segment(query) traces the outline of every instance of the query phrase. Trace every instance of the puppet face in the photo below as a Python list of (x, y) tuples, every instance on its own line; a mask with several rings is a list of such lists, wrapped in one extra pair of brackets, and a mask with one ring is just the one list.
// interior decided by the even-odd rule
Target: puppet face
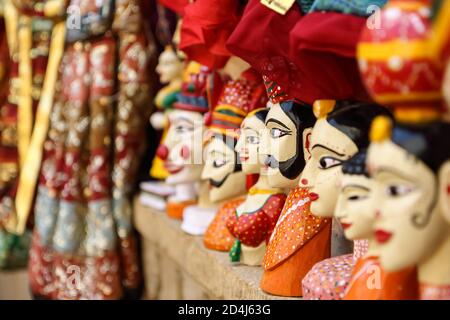
[(449, 227), (442, 214), (438, 199), (448, 199), (447, 187), (438, 183), (438, 177), (425, 163), (418, 159), (390, 140), (386, 140), (381, 142), (371, 143), (368, 154), (368, 168), (375, 182), (375, 192), (374, 196), (375, 210), (375, 238), (379, 245), (381, 265), (388, 271), (395, 271), (420, 264), (438, 248), (439, 244), (448, 233)]
[(241, 126), (240, 136), (236, 145), (235, 150), (239, 155), (239, 159), (242, 167), (242, 171), (247, 174), (253, 174), (260, 173), (262, 166), (259, 160), (259, 149), (261, 140), (260, 135), (265, 129), (264, 123), (254, 115), (245, 118)]
[[(160, 145), (158, 152), (159, 156), (164, 160), (164, 165), (170, 176), (166, 180), (167, 184), (172, 184), (192, 182), (200, 180), (202, 165), (203, 117), (201, 113), (179, 110), (169, 111), (169, 120), (170, 124), (168, 132), (163, 145)], [(164, 150), (161, 155), (160, 150)]]
[(450, 58), (449, 61), (447, 64), (447, 66), (444, 80), (443, 85), (443, 91), (444, 95), (447, 105), (447, 117), (450, 117)]
[(160, 54), (157, 67), (156, 66), (156, 71), (160, 77), (160, 82), (164, 84), (168, 83), (175, 79), (181, 78), (183, 70), (183, 63), (177, 55), (175, 51), (170, 47), (166, 47), (166, 49)]
[(289, 169), (294, 167), (293, 164), (298, 161), (304, 161), (303, 157), (298, 155), (298, 147), (303, 148), (303, 146), (297, 146), (299, 140), (297, 136), (302, 134), (298, 129), (297, 124), (284, 112), (279, 104), (274, 104), (268, 113), (266, 119), (266, 129), (261, 137), (260, 156), (266, 165), (269, 183), (271, 187), (284, 188), (291, 188), (296, 187), (300, 173), (296, 174), (290, 174)]
[(342, 178), (342, 186), (339, 195), (334, 215), (341, 222), (346, 238), (353, 240), (367, 239), (372, 237), (374, 220), (374, 181), (365, 175), (360, 174), (356, 175), (352, 174), (344, 174)]
[(245, 193), (246, 189), (246, 177), (238, 165), (237, 160), (237, 155), (234, 149), (234, 139), (232, 138), (220, 135), (216, 135), (207, 143), (205, 151), (205, 163), (202, 174), (202, 179), (209, 180), (210, 190), (210, 200), (213, 202), (218, 202), (236, 197)]
[(311, 157), (307, 162), (300, 180), (300, 187), (310, 187), (311, 211), (314, 215), (322, 217), (333, 217), (342, 178), (342, 163), (350, 158), (359, 151), (354, 142), (345, 134), (328, 123), (325, 118), (320, 118), (316, 123), (313, 129), (310, 142)]

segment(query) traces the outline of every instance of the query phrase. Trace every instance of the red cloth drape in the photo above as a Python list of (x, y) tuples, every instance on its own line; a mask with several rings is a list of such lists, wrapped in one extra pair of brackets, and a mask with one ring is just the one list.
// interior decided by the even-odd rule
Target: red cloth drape
[(231, 55), (225, 45), (229, 37), (239, 21), (241, 12), (241, 7), (238, 0), (198, 0), (186, 7), (181, 29), (181, 34), (180, 49), (186, 53), (189, 58), (211, 68), (216, 69), (222, 68), (226, 63)]

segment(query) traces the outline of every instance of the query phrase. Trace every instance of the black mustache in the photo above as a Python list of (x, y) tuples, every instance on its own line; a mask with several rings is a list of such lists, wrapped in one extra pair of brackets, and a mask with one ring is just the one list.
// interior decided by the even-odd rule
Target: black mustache
[(217, 181), (219, 180), (209, 179), (209, 184), (214, 187), (216, 188), (220, 188), (225, 182), (227, 179), (233, 172), (229, 173), (223, 178), (224, 179)]
[(264, 164), (268, 166), (273, 169), (278, 168), (279, 168), (279, 161), (274, 157), (271, 155), (267, 155), (265, 161), (264, 159)]
[(299, 176), (305, 165), (305, 162), (303, 158), (303, 154), (298, 154), (293, 157), (287, 160), (283, 161), (278, 161), (275, 157), (271, 155), (267, 155), (264, 163), (268, 166), (273, 169), (278, 169), (283, 176), (288, 179), (293, 180)]

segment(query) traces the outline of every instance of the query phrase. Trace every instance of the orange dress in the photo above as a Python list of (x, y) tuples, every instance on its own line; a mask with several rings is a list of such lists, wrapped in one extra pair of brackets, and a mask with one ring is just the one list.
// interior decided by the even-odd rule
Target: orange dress
[(237, 208), (245, 199), (244, 197), (240, 197), (240, 198), (229, 201), (222, 206), (219, 210), (211, 223), (206, 231), (204, 235), (204, 243), (205, 247), (212, 250), (221, 251), (229, 251), (232, 247), (235, 240), (231, 233), (229, 231), (227, 227), (227, 222), (230, 217), (234, 216)]
[[(377, 257), (368, 257), (366, 258), (360, 258), (356, 263), (344, 300), (410, 300), (417, 299), (418, 295), (418, 291), (417, 272), (416, 268), (410, 268), (396, 272), (387, 272), (383, 270)], [(375, 277), (379, 276), (379, 282)], [(371, 289), (371, 284), (374, 286)], [(377, 283), (380, 286), (377, 288)]]
[(289, 193), (284, 207), (266, 250), (263, 262), (264, 272), (260, 285), (261, 289), (271, 294), (285, 296), (302, 296), (301, 281), (311, 268), (318, 262), (330, 257), (331, 245), (331, 220), (313, 216), (310, 212), (310, 200), (308, 196), (309, 192), (306, 188), (297, 187)]
[(166, 205), (166, 212), (169, 217), (175, 219), (182, 220), (183, 218), (183, 213), (185, 208), (192, 205), (196, 204), (198, 202), (195, 200), (186, 200), (188, 201), (176, 202), (172, 202), (168, 201)]

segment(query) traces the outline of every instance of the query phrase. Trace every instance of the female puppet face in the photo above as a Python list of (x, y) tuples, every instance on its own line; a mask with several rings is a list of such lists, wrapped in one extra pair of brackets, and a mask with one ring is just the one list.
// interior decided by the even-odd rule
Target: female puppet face
[(210, 200), (213, 202), (219, 202), (223, 200), (230, 199), (245, 193), (246, 183), (245, 185), (246, 178), (245, 174), (240, 170), (236, 170), (237, 166), (237, 156), (232, 145), (233, 138), (225, 138), (230, 140), (227, 145), (223, 140), (222, 136), (214, 136), (206, 146), (205, 152), (205, 163), (202, 174), (202, 179), (209, 180), (210, 190)]
[(446, 100), (448, 113), (447, 116), (450, 117), (450, 59), (449, 62), (447, 64), (444, 81), (443, 84), (443, 91), (445, 99)]
[(203, 117), (201, 113), (179, 110), (174, 110), (169, 113), (169, 118), (170, 126), (166, 137), (164, 141), (164, 145), (160, 146), (160, 149), (165, 149), (164, 155), (160, 156), (164, 161), (164, 165), (170, 176), (166, 180), (167, 184), (172, 184), (192, 182), (200, 180), (202, 165)]
[(310, 187), (311, 211), (314, 215), (322, 217), (332, 217), (334, 212), (341, 183), (342, 177), (342, 163), (357, 153), (358, 149), (354, 142), (346, 135), (328, 123), (325, 118), (320, 118), (316, 123), (312, 132), (310, 142), (311, 157), (307, 162), (300, 179), (300, 187)]
[(241, 131), (240, 136), (236, 145), (235, 150), (239, 155), (239, 159), (242, 166), (242, 171), (247, 174), (255, 174), (260, 172), (262, 166), (259, 160), (259, 148), (261, 139), (260, 138), (260, 134), (265, 130), (265, 126), (263, 122), (254, 115), (245, 118), (241, 126)]
[(261, 135), (260, 150), (260, 155), (267, 167), (268, 180), (271, 187), (282, 188), (292, 188), (296, 186), (298, 181), (298, 176), (292, 177), (287, 177), (285, 172), (297, 159), (297, 135), (303, 133), (299, 133), (295, 124), (282, 109), (280, 104), (274, 104), (268, 113), (266, 119), (266, 131)]
[(166, 49), (160, 54), (157, 67), (156, 66), (156, 71), (160, 77), (160, 82), (164, 84), (168, 83), (177, 78), (181, 78), (183, 69), (183, 63), (177, 55), (174, 49), (170, 47), (166, 47)]
[(373, 235), (374, 213), (374, 181), (365, 175), (359, 174), (344, 174), (342, 178), (342, 186), (338, 198), (334, 216), (339, 219), (344, 230), (346, 238), (353, 240), (367, 239)]
[(438, 201), (438, 179), (431, 169), (422, 162), (390, 140), (379, 142), (373, 142), (370, 146), (368, 156), (368, 168), (375, 182), (375, 192), (374, 196), (375, 210), (375, 222), (374, 227), (376, 240), (379, 244), (380, 260), (383, 267), (388, 271), (396, 271), (421, 263), (436, 249), (448, 230), (448, 226), (443, 216), (439, 211)]

